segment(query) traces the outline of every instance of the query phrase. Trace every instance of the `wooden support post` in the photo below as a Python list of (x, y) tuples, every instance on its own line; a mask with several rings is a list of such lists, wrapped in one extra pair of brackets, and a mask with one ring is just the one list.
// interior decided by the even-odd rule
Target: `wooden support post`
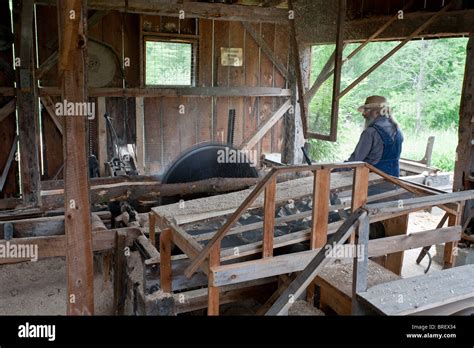
[[(457, 242), (446, 242), (444, 250), (444, 269), (449, 268), (453, 268), (457, 254)], [(458, 214), (454, 215), (450, 214), (448, 218), (448, 226), (455, 226), (461, 224), (461, 213), (463, 209), (464, 204), (458, 204)]]
[(106, 106), (105, 97), (97, 97), (97, 104), (98, 120), (97, 118), (98, 126), (98, 156), (99, 168), (100, 176), (102, 177), (106, 176), (105, 168), (105, 164), (108, 160), (107, 151), (107, 134), (106, 121), (104, 115), (106, 112)]
[[(407, 233), (409, 214), (404, 215), (386, 220), (382, 221), (385, 228), (385, 237), (389, 237), (399, 235), (403, 235)], [(392, 253), (393, 254), (388, 254), (385, 260), (384, 267), (396, 274), (401, 275), (403, 263), (404, 253), (403, 251)]]
[(211, 250), (209, 257), (209, 265), (208, 300), (208, 316), (219, 316), (219, 298), (220, 292), (219, 288), (211, 285), (213, 281), (212, 276), (211, 268), (220, 265), (220, 243), (217, 243)]
[(155, 213), (151, 212), (148, 214), (149, 218), (149, 239), (152, 245), (155, 246), (156, 246), (156, 217)]
[[(65, 117), (64, 138), (63, 144), (65, 164), (64, 175), (65, 210), (65, 225), (67, 245), (66, 256), (68, 285), (67, 296), (68, 302), (67, 315), (92, 315), (94, 311), (93, 286), (93, 264), (91, 222), (89, 194), (88, 167), (88, 160), (86, 154), (86, 115), (74, 115)], [(61, 83), (62, 99), (74, 103), (88, 103), (87, 93), (86, 38), (86, 19), (87, 15), (86, 2), (82, 0), (57, 0), (59, 41), (59, 75)], [(70, 14), (74, 12), (74, 19)]]
[(334, 68), (333, 95), (332, 93), (331, 119), (330, 130), (330, 141), (337, 141), (337, 130), (339, 111), (339, 100), (338, 96), (340, 92), (341, 78), (342, 66), (343, 62), (342, 60), (343, 56), (344, 44), (343, 38), (344, 34), (344, 22), (346, 14), (346, 10), (347, 0), (339, 0), (339, 11), (337, 25), (337, 33), (336, 50)]
[(123, 231), (119, 231), (116, 233), (115, 248), (115, 253), (114, 282), (114, 315), (124, 315), (125, 286), (126, 279), (125, 272), (125, 267), (126, 261), (125, 250), (127, 234)]
[(136, 120), (136, 149), (137, 167), (140, 174), (145, 174), (145, 141), (144, 118), (144, 97), (137, 97), (135, 102), (136, 108), (136, 114), (135, 112)]
[[(303, 130), (305, 137), (308, 131), (307, 121), (307, 111), (306, 104), (304, 96), (305, 93), (301, 69), (299, 49), (296, 32), (295, 22), (295, 18), (290, 18), (290, 39), (291, 43), (290, 47), (292, 48), (294, 57), (294, 61), (293, 62), (295, 71), (297, 86), (298, 96), (298, 100), (300, 107), (300, 113)], [(288, 7), (289, 11), (293, 11), (293, 0), (288, 0)]]
[(265, 189), (264, 212), (263, 239), (263, 257), (269, 257), (273, 256), (273, 240), (274, 236), (275, 214), (275, 208), (276, 186), (276, 176), (274, 176), (268, 185)]
[(160, 278), (161, 288), (163, 292), (172, 293), (172, 267), (171, 260), (172, 238), (172, 231), (169, 229), (164, 229), (160, 235)]
[(357, 229), (357, 242), (353, 249), (363, 254), (359, 255), (354, 255), (353, 268), (352, 298), (352, 314), (355, 315), (365, 314), (363, 308), (357, 297), (357, 293), (367, 291), (368, 273), (368, 255), (369, 233), (369, 219), (367, 215), (359, 220), (359, 225)]
[(314, 172), (313, 204), (312, 215), (312, 224), (310, 248), (314, 249), (323, 247), (327, 241), (327, 231), (328, 223), (329, 205), (330, 183), (330, 169), (321, 169)]
[[(352, 192), (351, 212), (353, 212), (367, 203), (368, 192), (368, 188), (369, 170), (367, 167), (358, 167), (354, 169)], [(350, 243), (353, 244), (355, 240), (355, 234), (353, 234), (350, 239)]]
[(22, 1), (21, 18), (20, 72), (18, 84), (19, 88), (17, 96), (18, 115), (19, 141), (21, 176), (23, 204), (28, 205), (35, 206), (40, 204), (40, 171), (38, 147), (39, 141), (39, 133), (37, 93), (37, 84), (35, 83), (34, 68), (34, 60), (33, 49), (34, 45), (33, 30), (34, 0), (26, 0)]
[(474, 30), (470, 33), (470, 37), (467, 46), (466, 62), (459, 117), (458, 145), (456, 151), (456, 158), (453, 182), (453, 191), (465, 190), (474, 187), (474, 179), (471, 173), (471, 168), (473, 163), (474, 153), (474, 145), (471, 143), (474, 138), (474, 123), (471, 121), (474, 114)]

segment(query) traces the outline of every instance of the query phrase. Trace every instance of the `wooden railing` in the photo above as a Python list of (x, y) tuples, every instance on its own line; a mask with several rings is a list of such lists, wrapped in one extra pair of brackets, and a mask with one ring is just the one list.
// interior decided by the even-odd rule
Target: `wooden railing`
[[(273, 238), (275, 221), (276, 179), (278, 175), (291, 172), (292, 173), (310, 171), (314, 172), (314, 179), (313, 200), (318, 203), (313, 205), (312, 213), (313, 219), (311, 237), (311, 246), (315, 248), (323, 246), (327, 239), (327, 220), (329, 205), (330, 171), (336, 169), (355, 169), (352, 199), (352, 211), (366, 203), (367, 194), (369, 170), (365, 162), (348, 162), (344, 163), (321, 164), (308, 166), (274, 167), (269, 172), (220, 229), (195, 258), (185, 271), (186, 277), (191, 277), (209, 255), (220, 255), (220, 242), (231, 228), (263, 191), (265, 191), (264, 208), (263, 247), (263, 257), (273, 256)], [(216, 257), (209, 265), (210, 267), (220, 265)]]

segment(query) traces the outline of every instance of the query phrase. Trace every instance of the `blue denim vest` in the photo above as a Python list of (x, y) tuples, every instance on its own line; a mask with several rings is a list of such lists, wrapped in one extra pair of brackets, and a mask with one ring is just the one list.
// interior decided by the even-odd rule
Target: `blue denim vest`
[(401, 131), (397, 129), (395, 137), (393, 138), (381, 127), (376, 124), (374, 124), (369, 127), (373, 127), (377, 131), (381, 138), (383, 142), (384, 146), (382, 157), (378, 163), (373, 166), (392, 176), (399, 177), (400, 173), (399, 162), (401, 153), (403, 138)]

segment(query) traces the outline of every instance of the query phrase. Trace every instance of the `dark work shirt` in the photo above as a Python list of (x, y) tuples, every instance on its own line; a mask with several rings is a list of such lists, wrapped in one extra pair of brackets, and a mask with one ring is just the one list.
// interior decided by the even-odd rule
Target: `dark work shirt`
[(362, 133), (355, 149), (348, 161), (362, 161), (373, 165), (379, 162), (382, 157), (384, 147), (382, 139), (375, 128), (369, 126), (375, 123), (386, 131), (393, 138), (395, 137), (397, 129), (396, 125), (385, 116), (378, 116)]

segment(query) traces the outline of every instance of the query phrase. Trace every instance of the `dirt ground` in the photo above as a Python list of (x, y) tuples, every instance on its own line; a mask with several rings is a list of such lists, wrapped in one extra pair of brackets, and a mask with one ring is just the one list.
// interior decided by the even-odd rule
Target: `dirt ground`
[[(66, 315), (66, 277), (65, 258), (54, 258), (41, 261), (0, 266), (0, 315)], [(113, 293), (111, 279), (106, 280), (98, 271), (94, 281), (95, 303), (95, 315), (112, 315)], [(432, 214), (425, 212), (418, 212), (410, 215), (408, 231), (412, 233), (435, 228), (442, 216), (442, 212), (434, 209)], [(423, 274), (428, 264), (427, 256), (418, 266), (415, 261), (421, 248), (405, 252), (402, 276), (407, 277)], [(441, 266), (433, 261), (430, 271), (441, 270)]]

